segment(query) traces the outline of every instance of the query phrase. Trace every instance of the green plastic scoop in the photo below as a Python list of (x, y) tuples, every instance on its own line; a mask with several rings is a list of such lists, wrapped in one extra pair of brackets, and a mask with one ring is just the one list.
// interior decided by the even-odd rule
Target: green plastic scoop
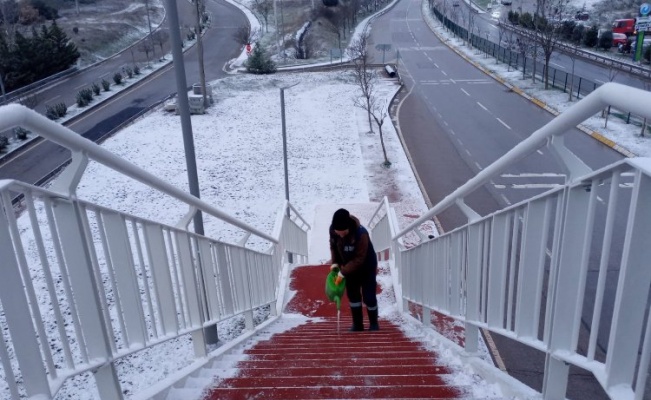
[(335, 268), (331, 270), (326, 279), (325, 288), (325, 292), (329, 300), (335, 302), (338, 311), (340, 310), (341, 302), (345, 289), (345, 277), (338, 285), (334, 282), (339, 272), (339, 268)]

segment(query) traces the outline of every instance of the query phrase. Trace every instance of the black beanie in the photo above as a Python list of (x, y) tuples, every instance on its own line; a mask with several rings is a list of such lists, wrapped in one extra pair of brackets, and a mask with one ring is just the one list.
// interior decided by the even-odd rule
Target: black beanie
[(332, 230), (342, 231), (350, 228), (350, 215), (347, 210), (342, 208), (336, 211), (333, 216), (332, 223)]

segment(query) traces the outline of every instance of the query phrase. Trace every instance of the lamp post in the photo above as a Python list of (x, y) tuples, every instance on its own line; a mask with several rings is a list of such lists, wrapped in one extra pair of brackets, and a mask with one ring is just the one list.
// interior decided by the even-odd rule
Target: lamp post
[[(190, 193), (199, 199), (200, 194), (195, 152), (191, 122), (183, 54), (182, 49), (183, 45), (180, 33), (177, 6), (175, 0), (165, 0), (166, 8), (169, 19), (169, 24), (173, 63), (175, 72), (177, 92), (177, 105), (180, 116), (188, 175)], [(216, 325), (203, 328), (203, 339), (205, 343), (212, 344), (217, 343), (218, 338)], [(193, 219), (195, 234), (204, 235), (204, 228), (201, 210), (195, 212)], [(200, 350), (205, 354), (205, 348)], [(199, 278), (203, 280), (203, 275)]]
[[(280, 90), (281, 112), (282, 139), (283, 145), (284, 178), (285, 186), (285, 198), (289, 203), (289, 191), (288, 168), (287, 146), (286, 131), (285, 108), (284, 95), (284, 91), (299, 84), (297, 83), (289, 86), (281, 87)], [(288, 253), (288, 262), (291, 263), (293, 262), (293, 258), (291, 253)], [(290, 211), (288, 207), (286, 211), (288, 217), (290, 217)]]

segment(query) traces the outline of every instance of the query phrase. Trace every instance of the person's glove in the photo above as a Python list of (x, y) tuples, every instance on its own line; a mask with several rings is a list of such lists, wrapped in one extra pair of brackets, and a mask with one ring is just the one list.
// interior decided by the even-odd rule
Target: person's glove
[(331, 271), (335, 269), (335, 268), (339, 269), (340, 268), (338, 264), (334, 263), (333, 263), (330, 268)]
[(335, 285), (339, 285), (342, 281), (344, 278), (344, 276), (340, 271), (334, 281)]

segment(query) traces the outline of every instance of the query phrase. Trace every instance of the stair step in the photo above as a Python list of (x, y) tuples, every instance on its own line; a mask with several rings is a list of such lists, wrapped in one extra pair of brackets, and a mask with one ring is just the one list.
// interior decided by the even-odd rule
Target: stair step
[(184, 388), (203, 388), (211, 384), (215, 381), (215, 379), (214, 375), (211, 377), (193, 377), (191, 376), (186, 379), (184, 384)]
[[(278, 361), (295, 360), (299, 358), (303, 360), (316, 359), (324, 361), (329, 360), (339, 360), (342, 356), (340, 352), (341, 348), (336, 351), (327, 352), (311, 351), (294, 351), (267, 353), (259, 353), (251, 354), (247, 360), (274, 360)], [(407, 358), (427, 358), (431, 363), (436, 361), (436, 357), (430, 354), (425, 353), (421, 350), (401, 351), (382, 352), (358, 350), (359, 351), (346, 351), (346, 357), (353, 359), (375, 359), (380, 358), (385, 360), (389, 360)]]
[[(334, 375), (353, 376), (361, 374), (360, 368), (356, 366), (352, 367), (340, 367), (336, 362), (331, 365), (323, 365), (319, 367), (289, 367), (282, 365), (278, 365), (268, 368), (254, 368), (242, 370), (239, 377), (273, 377), (296, 376), (329, 376)], [(399, 368), (389, 365), (364, 366), (363, 374), (368, 375), (404, 375), (408, 370), (407, 368)], [(417, 367), (417, 373), (422, 374), (448, 374), (452, 371), (447, 367), (431, 365), (423, 365)]]
[(166, 400), (185, 400), (202, 399), (204, 391), (203, 388), (177, 388), (171, 387), (167, 394)]
[(427, 399), (444, 399), (457, 398), (466, 392), (460, 388), (437, 385), (427, 385), (411, 386), (407, 388), (391, 386), (324, 386), (316, 385), (314, 386), (292, 387), (260, 387), (212, 388), (206, 399), (215, 400), (258, 398), (273, 399), (330, 399), (334, 398), (353, 399), (380, 399), (405, 398), (404, 394), (408, 392), (408, 396)]
[[(345, 376), (341, 375), (319, 376), (313, 376), (255, 377), (237, 378), (229, 379), (227, 384), (229, 388), (246, 387), (272, 387), (276, 386), (289, 387), (314, 386), (389, 386), (396, 385), (400, 386), (419, 385), (431, 385), (436, 386), (445, 385), (444, 374), (431, 375), (423, 374), (415, 374), (409, 372), (401, 375), (363, 375)], [(222, 389), (226, 386), (219, 385)]]
[[(401, 358), (358, 358), (360, 359), (349, 358), (347, 354), (343, 358), (340, 353), (340, 359), (330, 359), (332, 365), (336, 365), (338, 368), (355, 367), (360, 368), (368, 366), (375, 366), (384, 365), (391, 366), (395, 368), (408, 367), (418, 368), (421, 366), (431, 366), (433, 363), (431, 357)], [(283, 364), (283, 368), (314, 368), (322, 366), (327, 363), (322, 359), (294, 359), (286, 359)], [(238, 368), (276, 368), (279, 364), (278, 360), (252, 359), (238, 363)]]

